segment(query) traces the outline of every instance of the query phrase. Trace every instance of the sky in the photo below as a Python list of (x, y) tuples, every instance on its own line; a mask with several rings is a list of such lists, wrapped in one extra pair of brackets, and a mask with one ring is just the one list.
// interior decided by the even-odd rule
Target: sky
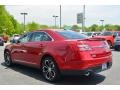
[[(17, 19), (21, 24), (23, 21), (23, 15), (22, 15), (19, 13), (26, 12), (29, 14), (26, 17), (26, 23), (32, 22), (33, 21), (39, 23), (39, 24), (54, 25), (55, 22), (54, 21), (53, 15), (57, 15), (58, 16), (57, 21), (57, 25), (59, 25), (59, 8), (60, 6), (58, 5), (38, 5), (40, 6), (34, 5), (7, 5), (6, 8), (9, 13), (15, 17), (15, 19)], [(88, 26), (93, 25), (91, 24), (96, 24), (101, 25), (100, 19), (104, 20), (104, 24), (120, 24), (120, 5), (86, 5), (85, 8), (85, 25)], [(77, 13), (81, 13), (83, 10), (83, 5), (62, 5), (61, 7), (63, 8), (61, 8), (62, 14), (62, 25), (73, 25), (77, 24)]]

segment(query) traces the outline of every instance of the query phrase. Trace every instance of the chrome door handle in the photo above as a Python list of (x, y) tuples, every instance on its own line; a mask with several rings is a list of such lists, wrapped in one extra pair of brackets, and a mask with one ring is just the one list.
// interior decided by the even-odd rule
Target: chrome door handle
[(43, 47), (43, 44), (40, 44), (40, 47)]
[(26, 53), (28, 51), (26, 50), (21, 50), (22, 53)]

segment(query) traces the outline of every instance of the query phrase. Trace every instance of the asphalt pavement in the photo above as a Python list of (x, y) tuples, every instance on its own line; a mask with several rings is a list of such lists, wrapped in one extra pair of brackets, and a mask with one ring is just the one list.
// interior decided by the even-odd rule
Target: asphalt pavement
[[(57, 85), (120, 85), (120, 52), (112, 50), (113, 56), (113, 64), (111, 69), (104, 71), (91, 77), (79, 76), (63, 76), (60, 81), (53, 83), (52, 83), (45, 81), (41, 75), (40, 70), (24, 66), (20, 65), (17, 65), (17, 64), (11, 67), (10, 68), (5, 66), (4, 61), (3, 55), (4, 47), (6, 46), (0, 46), (0, 85), (50, 85), (48, 84)], [(5, 44), (6, 45), (9, 43)]]

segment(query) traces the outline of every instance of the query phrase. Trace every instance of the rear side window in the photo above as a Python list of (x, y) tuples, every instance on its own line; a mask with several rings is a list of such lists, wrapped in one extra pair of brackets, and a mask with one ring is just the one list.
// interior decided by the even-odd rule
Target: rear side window
[(49, 35), (44, 32), (36, 32), (34, 33), (33, 34), (33, 35), (31, 39), (31, 41), (51, 41), (52, 39), (48, 36)]
[(83, 34), (81, 34), (78, 32), (67, 30), (65, 31), (55, 31), (58, 33), (62, 36), (67, 39), (85, 39), (89, 37)]

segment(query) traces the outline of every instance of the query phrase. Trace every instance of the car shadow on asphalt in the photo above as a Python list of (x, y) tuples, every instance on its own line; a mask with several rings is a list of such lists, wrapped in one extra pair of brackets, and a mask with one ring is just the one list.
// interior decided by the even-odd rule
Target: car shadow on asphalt
[(48, 82), (45, 80), (44, 79), (42, 76), (42, 73), (41, 75), (40, 70), (28, 67), (21, 65), (15, 64), (11, 67), (7, 67), (4, 62), (0, 64), (2, 65), (6, 68), (4, 69), (11, 69), (22, 74), (29, 76), (32, 78), (39, 80), (43, 82), (50, 83), (48, 84), (61, 85), (95, 85), (100, 83), (104, 81), (106, 77), (102, 75), (98, 74), (95, 74), (95, 75), (91, 77), (79, 76), (62, 76), (60, 80), (53, 83), (49, 82)]
[(112, 50), (110, 51), (119, 52), (120, 52), (119, 50), (110, 49)]

